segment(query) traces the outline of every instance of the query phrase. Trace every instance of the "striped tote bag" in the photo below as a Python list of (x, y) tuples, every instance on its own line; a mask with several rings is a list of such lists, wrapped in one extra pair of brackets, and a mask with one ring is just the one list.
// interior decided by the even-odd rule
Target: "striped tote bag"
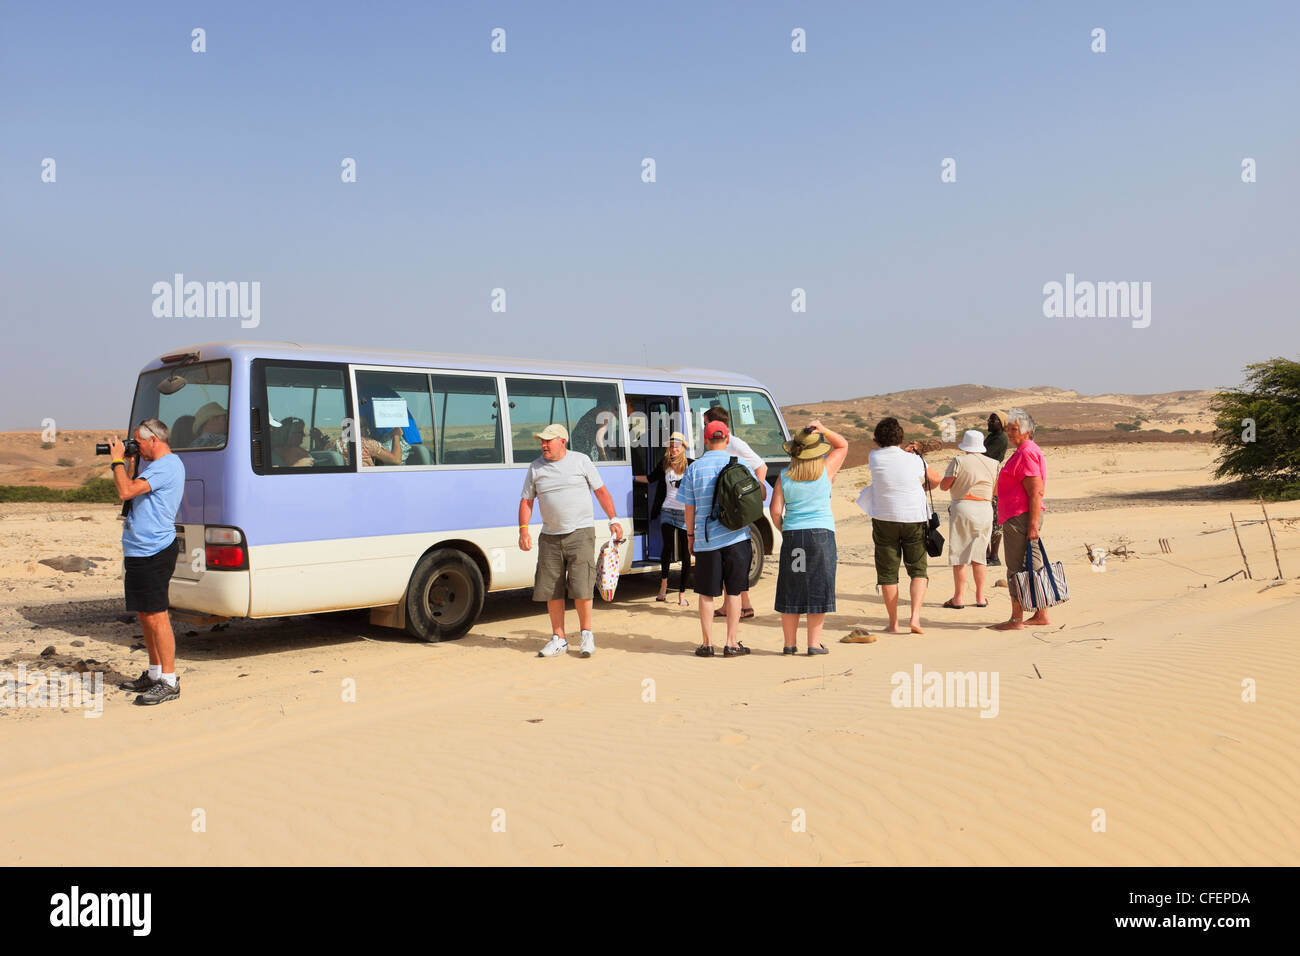
[(1069, 591), (1062, 562), (1049, 563), (1041, 538), (1036, 541), (1040, 553), (1042, 566), (1036, 570), (1032, 567), (1032, 550), (1035, 542), (1031, 541), (1026, 549), (1026, 570), (1016, 572), (1014, 576), (1021, 605), (1027, 611), (1036, 611), (1069, 601)]

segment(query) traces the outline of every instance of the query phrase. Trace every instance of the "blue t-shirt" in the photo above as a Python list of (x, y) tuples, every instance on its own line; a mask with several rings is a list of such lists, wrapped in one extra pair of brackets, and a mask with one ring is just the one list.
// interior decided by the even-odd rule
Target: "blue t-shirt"
[(130, 557), (146, 557), (157, 553), (169, 545), (176, 536), (175, 521), (183, 495), (185, 479), (185, 469), (178, 455), (170, 453), (147, 464), (138, 476), (149, 483), (150, 491), (131, 500), (131, 507), (123, 526), (122, 543), (124, 555)]
[[(728, 529), (719, 521), (710, 518), (717, 477), (733, 456), (725, 450), (710, 450), (688, 466), (684, 478), (678, 491), (678, 499), (682, 504), (695, 506), (694, 549), (698, 551), (716, 550), (748, 540), (750, 535), (748, 526), (737, 530)], [(753, 470), (744, 461), (739, 462), (753, 474)]]
[(782, 530), (821, 529), (835, 531), (835, 526), (831, 506), (831, 480), (825, 472), (814, 481), (792, 481), (788, 473), (783, 472), (780, 479), (785, 505)]

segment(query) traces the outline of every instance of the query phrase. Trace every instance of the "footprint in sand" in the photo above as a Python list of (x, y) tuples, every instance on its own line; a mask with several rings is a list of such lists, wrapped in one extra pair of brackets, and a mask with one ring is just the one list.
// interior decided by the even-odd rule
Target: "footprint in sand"
[(751, 792), (760, 789), (764, 786), (763, 781), (753, 776), (745, 776), (737, 779), (737, 784), (742, 791)]
[(719, 742), (732, 745), (739, 744), (746, 742), (748, 738), (746, 735), (739, 733), (732, 733), (734, 734), (725, 735), (719, 738)]
[(657, 722), (664, 726), (679, 727), (684, 725), (684, 719), (681, 714), (673, 713), (668, 713), (660, 716)]

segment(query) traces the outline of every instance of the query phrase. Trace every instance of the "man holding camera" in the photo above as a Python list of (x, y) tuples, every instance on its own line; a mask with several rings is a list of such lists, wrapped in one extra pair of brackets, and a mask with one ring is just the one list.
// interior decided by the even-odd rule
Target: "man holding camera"
[[(128, 503), (122, 537), (125, 568), (125, 598), (127, 611), (135, 611), (140, 621), (150, 666), (138, 679), (118, 686), (125, 690), (139, 692), (135, 704), (154, 705), (180, 697), (174, 662), (175, 641), (169, 617), (169, 582), (175, 567), (179, 545), (175, 529), (175, 521), (184, 490), (185, 474), (183, 463), (168, 447), (169, 429), (155, 417), (140, 422), (130, 449), (115, 438), (109, 442), (113, 475), (119, 499)], [(148, 464), (133, 479), (127, 469), (128, 450)]]

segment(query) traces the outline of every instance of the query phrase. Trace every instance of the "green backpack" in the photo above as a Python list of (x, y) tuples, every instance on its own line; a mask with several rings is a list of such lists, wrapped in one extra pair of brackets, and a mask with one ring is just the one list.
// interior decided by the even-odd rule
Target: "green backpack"
[[(716, 481), (710, 517), (718, 521), (728, 530), (739, 530), (747, 527), (763, 515), (764, 493), (761, 481), (743, 464), (739, 463), (736, 456), (731, 456), (727, 465), (719, 472)], [(708, 540), (708, 525), (706, 521), (706, 540)]]

